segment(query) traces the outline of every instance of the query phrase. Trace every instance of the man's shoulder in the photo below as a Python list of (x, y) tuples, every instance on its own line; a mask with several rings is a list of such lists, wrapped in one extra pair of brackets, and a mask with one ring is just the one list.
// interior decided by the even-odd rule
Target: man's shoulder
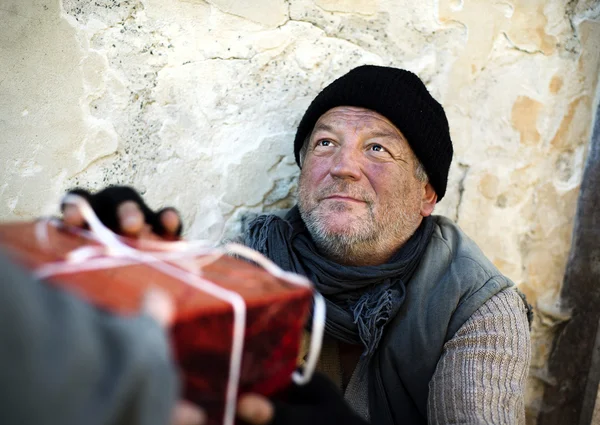
[(258, 217), (271, 215), (281, 219), (284, 219), (290, 210), (288, 209), (279, 209), (266, 212), (248, 212), (243, 215), (242, 216), (236, 226), (232, 227), (221, 239), (217, 245), (221, 246), (231, 243), (245, 244), (247, 235), (248, 235), (251, 225)]
[(450, 337), (465, 322), (476, 309), (497, 293), (514, 286), (513, 282), (499, 271), (495, 266), (485, 255), (473, 240), (465, 234), (459, 226), (451, 220), (442, 216), (433, 216), (436, 226), (426, 255), (427, 263), (422, 264), (426, 269), (432, 267), (437, 270), (439, 278), (433, 285), (443, 294), (445, 299), (456, 299), (455, 311), (448, 327)]
[(433, 236), (445, 242), (451, 247), (462, 240), (466, 240), (473, 242), (460, 227), (458, 224), (449, 218), (441, 215), (431, 215), (432, 218), (435, 224), (435, 228)]
[(513, 282), (499, 271), (495, 266), (485, 255), (473, 240), (464, 233), (458, 225), (448, 218), (441, 216), (433, 216), (435, 227), (432, 237), (424, 255), (422, 264), (415, 276), (417, 280), (429, 282), (430, 290), (440, 291), (447, 298), (455, 299), (457, 304), (472, 303), (477, 304), (505, 288), (513, 286)]
[(452, 263), (458, 263), (464, 266), (470, 265), (482, 268), (492, 275), (501, 275), (498, 270), (487, 257), (478, 246), (475, 241), (468, 236), (455, 222), (444, 216), (436, 215), (432, 217), (435, 223), (435, 227), (430, 244), (433, 244), (432, 248), (437, 249), (442, 245)]

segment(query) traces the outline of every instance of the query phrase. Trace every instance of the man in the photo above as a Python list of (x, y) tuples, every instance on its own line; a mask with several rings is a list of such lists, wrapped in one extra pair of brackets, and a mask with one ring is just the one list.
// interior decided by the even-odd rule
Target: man
[[(320, 366), (338, 386), (355, 412), (373, 424), (469, 424), (492, 423), (524, 424), (524, 389), (531, 351), (528, 325), (529, 308), (510, 282), (489, 262), (475, 244), (449, 219), (432, 215), (436, 202), (444, 197), (453, 150), (445, 113), (417, 76), (405, 70), (362, 65), (330, 84), (312, 102), (301, 121), (294, 142), (295, 159), (301, 168), (297, 205), (283, 218), (262, 215), (251, 224), (242, 241), (265, 254), (283, 268), (308, 276), (328, 302), (325, 344)], [(135, 236), (145, 221), (136, 203), (116, 205), (119, 216), (136, 226), (115, 229)], [(256, 423), (268, 423), (277, 412), (269, 401), (256, 395), (251, 400), (255, 415), (246, 419)], [(160, 217), (167, 229), (175, 230), (180, 223), (170, 210)]]

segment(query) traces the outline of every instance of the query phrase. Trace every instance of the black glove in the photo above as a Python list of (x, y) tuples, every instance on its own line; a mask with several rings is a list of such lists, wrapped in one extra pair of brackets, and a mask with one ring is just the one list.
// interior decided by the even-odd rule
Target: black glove
[(310, 382), (301, 386), (294, 383), (286, 395), (285, 400), (272, 400), (274, 407), (274, 416), (269, 425), (331, 425), (335, 424), (348, 425), (369, 425), (366, 421), (356, 414), (344, 399), (342, 394), (332, 381), (322, 374), (315, 373)]
[[(165, 228), (161, 220), (161, 215), (167, 211), (174, 211), (179, 217), (179, 213), (174, 208), (170, 207), (164, 208), (157, 212), (152, 211), (146, 204), (137, 191), (130, 187), (126, 186), (111, 186), (93, 194), (86, 190), (78, 188), (70, 190), (66, 193), (80, 196), (86, 199), (102, 223), (114, 232), (123, 234), (117, 213), (119, 205), (127, 201), (133, 201), (138, 205), (144, 217), (145, 223), (149, 225), (154, 233), (160, 236), (180, 236), (182, 231), (181, 218), (178, 227), (174, 232), (168, 232)], [(61, 204), (61, 209), (64, 213), (65, 204)]]

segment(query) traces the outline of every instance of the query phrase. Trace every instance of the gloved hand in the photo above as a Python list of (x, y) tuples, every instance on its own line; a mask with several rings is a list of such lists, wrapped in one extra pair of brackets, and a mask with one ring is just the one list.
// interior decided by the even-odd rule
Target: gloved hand
[(315, 373), (311, 381), (302, 387), (294, 383), (286, 394), (285, 401), (277, 399), (270, 400), (260, 395), (254, 394), (248, 394), (241, 397), (238, 406), (238, 417), (247, 422), (254, 425), (331, 425), (335, 424), (350, 425), (369, 425), (366, 421), (357, 415), (345, 401), (339, 389), (323, 374)]
[[(157, 212), (152, 211), (146, 204), (141, 196), (133, 188), (125, 186), (112, 186), (93, 194), (83, 189), (75, 189), (68, 191), (68, 194), (78, 195), (86, 199), (102, 223), (116, 233), (137, 238), (149, 237), (153, 234), (168, 240), (178, 239), (182, 230), (182, 223), (178, 211), (171, 207), (164, 208)], [(64, 222), (69, 225), (83, 228), (87, 224), (74, 206), (62, 204), (61, 209)]]
[[(157, 212), (152, 211), (146, 204), (141, 196), (132, 188), (124, 186), (115, 186), (106, 188), (95, 194), (83, 189), (74, 189), (67, 192), (85, 198), (103, 224), (116, 233), (134, 237), (147, 237), (150, 233), (170, 240), (178, 238), (182, 232), (182, 227), (178, 212), (173, 208), (164, 208)], [(170, 326), (174, 313), (174, 306), (172, 300), (165, 294), (160, 291), (152, 290), (147, 293), (144, 299), (142, 309), (161, 324), (166, 327)], [(206, 415), (202, 409), (188, 401), (180, 398), (173, 408), (171, 420), (169, 425), (202, 425), (206, 423)], [(65, 224), (85, 228), (86, 224), (76, 208), (71, 205), (61, 204), (61, 210)]]

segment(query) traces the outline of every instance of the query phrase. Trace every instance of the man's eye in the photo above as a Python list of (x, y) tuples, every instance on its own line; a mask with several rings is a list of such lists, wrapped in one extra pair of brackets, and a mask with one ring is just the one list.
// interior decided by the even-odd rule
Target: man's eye
[(371, 146), (371, 149), (376, 152), (384, 152), (387, 150), (384, 147), (378, 144), (375, 144)]
[(330, 140), (324, 139), (325, 140), (320, 140), (317, 142), (317, 146), (319, 146), (328, 147), (332, 145), (332, 142)]

